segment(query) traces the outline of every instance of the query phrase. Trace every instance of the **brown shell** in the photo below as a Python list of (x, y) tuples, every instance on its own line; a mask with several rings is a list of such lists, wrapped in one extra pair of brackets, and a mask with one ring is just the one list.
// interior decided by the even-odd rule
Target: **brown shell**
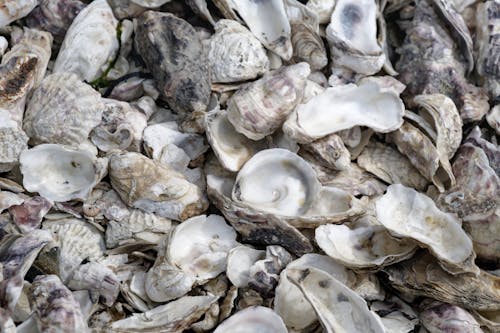
[(170, 107), (178, 113), (186, 115), (195, 112), (205, 112), (209, 102), (211, 86), (208, 63), (201, 42), (194, 28), (187, 22), (171, 14), (152, 11), (147, 11), (137, 18), (135, 29), (135, 46), (155, 79), (158, 89), (164, 94)]
[(26, 109), (23, 127), (33, 144), (48, 143), (56, 143), (77, 146), (88, 138), (90, 131), (100, 123), (104, 105), (101, 100), (100, 94), (88, 85), (80, 81), (76, 75), (71, 73), (58, 73), (47, 76), (39, 87), (34, 90)]

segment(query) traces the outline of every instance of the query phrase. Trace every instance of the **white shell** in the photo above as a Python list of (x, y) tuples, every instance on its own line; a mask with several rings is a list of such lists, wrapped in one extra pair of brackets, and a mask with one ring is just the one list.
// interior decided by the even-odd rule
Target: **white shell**
[(330, 22), (333, 11), (335, 6), (336, 0), (309, 0), (306, 6), (318, 16), (319, 22), (321, 24), (326, 24)]
[(66, 33), (65, 38), (54, 65), (54, 73), (63, 72), (68, 72), (75, 73), (80, 80), (84, 80), (90, 82), (100, 77), (114, 58), (119, 48), (119, 43), (117, 37), (117, 30), (118, 22), (114, 16), (112, 11), (106, 0), (97, 0), (89, 4), (77, 15)]
[(102, 158), (97, 158), (87, 151), (81, 150), (74, 150), (61, 145), (51, 144), (42, 144), (28, 150), (23, 151), (20, 156), (20, 168), (23, 175), (23, 184), (26, 189), (31, 192), (37, 192), (42, 196), (50, 200), (63, 202), (75, 199), (85, 200), (94, 186), (102, 179), (106, 172), (107, 160)]
[(379, 317), (368, 309), (367, 303), (359, 295), (337, 279), (322, 270), (310, 267), (306, 269), (301, 269), (295, 268), (287, 269), (286, 275), (289, 280), (300, 288), (304, 295), (316, 311), (323, 326), (328, 333), (339, 332), (385, 333), (385, 330)]
[(257, 250), (245, 245), (239, 245), (229, 251), (227, 262), (227, 268), (226, 273), (228, 278), (234, 286), (239, 288), (243, 288), (247, 287), (250, 280), (250, 269), (257, 261), (265, 258), (266, 252), (262, 250)]
[(228, 170), (236, 172), (256, 153), (264, 147), (264, 143), (251, 140), (242, 134), (238, 133), (228, 119), (227, 112), (216, 107), (216, 109), (206, 114), (205, 119), (205, 129), (207, 138), (213, 150), (221, 164)]
[(487, 113), (486, 119), (489, 125), (496, 131), (497, 135), (500, 135), (500, 105), (497, 105), (492, 108), (488, 114)]
[(21, 18), (29, 14), (38, 4), (40, 0), (3, 0), (0, 11), (0, 28), (5, 26), (16, 20)]
[(282, 320), (275, 312), (268, 308), (260, 306), (254, 306), (242, 310), (233, 315), (220, 324), (215, 330), (214, 333), (233, 333), (237, 332), (254, 333), (288, 333), (287, 329)]
[(249, 32), (246, 28), (236, 21), (228, 20), (218, 20), (214, 28), (216, 33), (211, 37), (209, 42), (208, 57), (210, 65), (212, 77), (212, 82), (217, 82), (226, 83), (243, 81), (256, 78), (269, 70), (269, 60), (262, 45), (256, 37)]
[(18, 163), (21, 152), (28, 148), (28, 137), (15, 121), (3, 118), (0, 113), (0, 173), (9, 171), (15, 167)]
[(301, 330), (313, 324), (318, 318), (313, 308), (298, 287), (288, 280), (286, 276), (288, 269), (306, 269), (310, 267), (319, 269), (333, 276), (338, 280), (345, 284), (351, 276), (347, 269), (336, 262), (328, 256), (313, 253), (306, 254), (289, 264), (284, 271), (281, 272), (279, 283), (275, 291), (274, 309), (284, 321), (288, 328), (294, 330)]
[(326, 30), (326, 36), (331, 47), (332, 61), (339, 67), (347, 67), (355, 72), (367, 75), (372, 75), (378, 72), (382, 67), (385, 61), (385, 55), (377, 40), (377, 24), (376, 20), (377, 12), (377, 5), (375, 0), (338, 0), (332, 14), (331, 21)]
[(232, 196), (233, 200), (244, 203), (259, 210), (286, 216), (292, 216), (301, 215), (308, 211), (320, 191), (321, 186), (311, 166), (301, 158), (285, 149), (276, 148), (261, 151), (252, 157), (239, 172), (233, 187)]
[[(471, 240), (461, 227), (460, 220), (454, 215), (440, 211), (431, 198), (412, 189), (399, 184), (387, 187), (387, 193), (375, 202), (377, 220), (396, 236), (409, 237), (414, 239), (430, 249), (438, 258), (452, 266), (461, 267), (473, 254), (473, 248)], [(472, 272), (478, 270), (474, 265)]]
[(378, 132), (384, 133), (396, 130), (402, 125), (405, 108), (401, 99), (392, 89), (383, 87), (375, 81), (362, 81), (359, 86), (352, 84), (327, 88), (324, 92), (310, 99), (307, 103), (298, 105), (296, 109), (290, 115), (283, 126), (283, 130), (293, 138), (302, 143), (310, 142), (314, 140), (339, 131), (349, 129), (355, 126), (367, 126)]

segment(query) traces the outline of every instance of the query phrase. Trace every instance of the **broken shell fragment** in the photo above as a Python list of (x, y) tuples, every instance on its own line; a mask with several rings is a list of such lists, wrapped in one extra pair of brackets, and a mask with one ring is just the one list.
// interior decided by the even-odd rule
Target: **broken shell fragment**
[(259, 140), (272, 133), (280, 127), (288, 115), (301, 100), (307, 77), (310, 73), (310, 69), (308, 63), (301, 63), (293, 65), (286, 66), (274, 71), (269, 72), (262, 78), (245, 86), (237, 91), (230, 99), (227, 106), (228, 120), (232, 123), (236, 130), (253, 140)]
[(349, 150), (345, 146), (341, 138), (336, 134), (331, 134), (303, 146), (301, 147), (310, 152), (318, 161), (323, 166), (336, 170), (345, 170), (350, 167), (351, 157)]
[(483, 331), (480, 327), (480, 325), (469, 312), (458, 306), (450, 304), (435, 302), (426, 307), (425, 310), (420, 313), (420, 318), (423, 326), (431, 332), (438, 331), (442, 331), (444, 332), (457, 329), (472, 333), (483, 333)]
[(200, 40), (192, 26), (187, 22), (169, 13), (162, 13), (148, 10), (136, 19), (134, 28), (135, 32), (135, 45), (156, 81), (157, 87), (166, 98), (171, 108), (181, 115), (188, 115), (194, 112), (204, 112), (209, 104), (210, 90), (210, 79), (208, 62)]
[(19, 157), (22, 151), (28, 148), (28, 138), (24, 131), (15, 122), (4, 118), (0, 114), (0, 173), (12, 170), (19, 162)]
[(48, 143), (57, 143), (75, 146), (79, 146), (89, 135), (92, 129), (100, 123), (104, 106), (99, 93), (86, 84), (80, 81), (76, 75), (71, 73), (58, 73), (46, 76), (39, 87), (34, 90), (29, 100), (24, 117), (23, 128), (33, 144)]
[(23, 184), (26, 189), (31, 192), (37, 192), (42, 196), (50, 200), (55, 201), (63, 202), (75, 199), (85, 200), (94, 186), (103, 178), (107, 170), (107, 160), (104, 158), (97, 158), (89, 152), (84, 150), (75, 150), (61, 145), (51, 144), (42, 144), (30, 149), (23, 151), (20, 156), (20, 168), (23, 175)]
[(288, 332), (287, 329), (282, 320), (275, 312), (268, 308), (260, 306), (253, 306), (240, 311), (223, 322), (215, 329), (214, 333), (248, 332), (249, 333), (284, 333)]
[(396, 236), (412, 238), (431, 250), (436, 256), (446, 264), (444, 268), (453, 273), (457, 269), (478, 274), (479, 270), (474, 264), (469, 262), (473, 252), (473, 245), (471, 240), (461, 227), (460, 220), (454, 215), (440, 211), (432, 199), (412, 189), (399, 184), (387, 187), (387, 193), (375, 202), (377, 220)]
[(253, 249), (253, 248), (244, 245), (240, 245), (235, 247), (229, 251), (227, 261), (227, 268), (226, 273), (228, 278), (234, 286), (239, 288), (243, 288), (247, 287), (250, 280), (250, 269), (257, 261), (265, 258), (265, 251)]
[(219, 82), (223, 83), (238, 82), (253, 79), (263, 74), (269, 70), (269, 60), (263, 47), (255, 36), (243, 26), (239, 23), (235, 21), (222, 19), (218, 21), (214, 27), (215, 33), (211, 38), (209, 42), (208, 58), (209, 60), (212, 78), (212, 82)]
[(109, 173), (111, 184), (124, 202), (131, 207), (137, 208), (150, 213), (154, 213), (160, 216), (182, 221), (203, 212), (207, 207), (207, 202), (199, 188), (185, 179), (183, 175), (169, 167), (160, 164), (138, 153), (126, 153), (114, 153), (110, 156)]
[(114, 16), (112, 11), (106, 0), (97, 0), (86, 6), (74, 19), (66, 34), (54, 65), (54, 73), (62, 73), (67, 72), (76, 74), (77, 78), (89, 82), (96, 80), (103, 74), (118, 52), (119, 44), (117, 37), (117, 30), (118, 22)]
[(6, 0), (2, 2), (2, 7), (0, 10), (0, 28), (4, 27), (14, 21), (26, 16), (39, 4), (39, 0)]
[(9, 208), (9, 212), (12, 217), (13, 222), (17, 225), (21, 232), (25, 233), (39, 228), (45, 213), (46, 215), (53, 205), (50, 201), (43, 197), (39, 196), (34, 196), (24, 201), (22, 204), (13, 206)]

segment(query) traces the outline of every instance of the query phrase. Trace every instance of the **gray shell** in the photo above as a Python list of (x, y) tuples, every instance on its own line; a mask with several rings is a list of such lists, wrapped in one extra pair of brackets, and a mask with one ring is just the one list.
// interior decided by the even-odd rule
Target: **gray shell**
[(193, 112), (204, 112), (209, 102), (210, 92), (210, 78), (207, 59), (200, 40), (195, 30), (189, 23), (171, 14), (151, 11), (146, 11), (135, 22), (135, 46), (155, 79), (158, 88), (166, 98), (171, 108), (181, 114), (189, 114)]
[(35, 89), (27, 105), (23, 127), (33, 143), (57, 143), (76, 146), (86, 140), (91, 130), (100, 123), (104, 105), (101, 100), (100, 94), (88, 85), (80, 81), (76, 75), (71, 73), (57, 73), (46, 77), (39, 87)]
[(27, 144), (28, 140), (27, 136), (22, 129), (16, 126), (11, 127), (0, 127), (0, 173), (9, 171), (13, 168), (18, 164), (19, 156), (23, 150), (28, 148)]

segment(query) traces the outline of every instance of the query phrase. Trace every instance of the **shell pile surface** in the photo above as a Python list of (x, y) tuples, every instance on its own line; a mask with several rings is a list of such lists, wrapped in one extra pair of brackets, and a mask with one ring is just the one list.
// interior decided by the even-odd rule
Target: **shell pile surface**
[(0, 0), (0, 331), (10, 333), (58, 332), (132, 333), (211, 332), (220, 333), (391, 333), (500, 332), (500, 41), (500, 1), (489, 0)]

